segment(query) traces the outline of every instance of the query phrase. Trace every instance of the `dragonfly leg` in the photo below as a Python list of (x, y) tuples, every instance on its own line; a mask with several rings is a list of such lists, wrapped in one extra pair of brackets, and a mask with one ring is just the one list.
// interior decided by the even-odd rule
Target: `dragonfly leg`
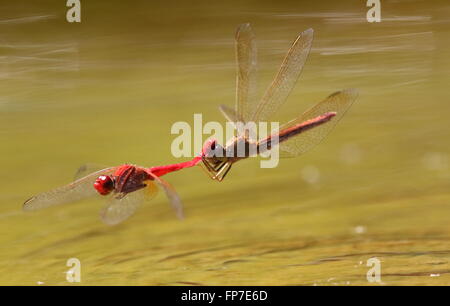
[[(225, 163), (229, 160), (228, 159), (225, 155), (225, 151), (222, 146), (218, 145), (214, 145), (217, 146), (212, 148), (214, 149), (208, 149), (203, 151), (202, 154), (202, 158), (203, 164), (205, 164), (209, 170), (213, 170), (215, 172), (219, 171), (222, 167), (224, 163)], [(216, 156), (214, 151), (212, 151), (216, 149), (218, 149), (221, 154), (222, 152), (222, 156)]]
[(221, 165), (218, 168), (218, 165), (211, 165), (211, 163), (207, 160), (202, 158), (202, 164), (204, 167), (208, 175), (213, 179)]
[(215, 172), (219, 171), (222, 167), (225, 162), (226, 164), (226, 161), (220, 160), (211, 160), (207, 158), (203, 159), (204, 163), (208, 166), (208, 168)]
[(230, 169), (232, 164), (226, 156), (226, 151), (215, 139), (211, 139), (206, 142), (202, 150), (202, 163), (206, 169), (209, 176), (213, 179), (218, 181), (222, 181)]
[(218, 180), (220, 183), (223, 180), (231, 168), (232, 164), (231, 162), (226, 162), (219, 171), (215, 174), (213, 179)]
[(225, 176), (231, 167), (231, 163), (225, 160), (214, 164), (213, 165), (207, 160), (203, 159), (202, 163), (204, 167), (203, 167), (210, 178), (214, 180), (221, 181)]

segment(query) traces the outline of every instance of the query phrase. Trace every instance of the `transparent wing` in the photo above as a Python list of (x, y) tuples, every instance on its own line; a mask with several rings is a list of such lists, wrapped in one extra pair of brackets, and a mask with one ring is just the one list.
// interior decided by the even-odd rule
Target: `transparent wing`
[(236, 108), (238, 117), (245, 121), (246, 120), (250, 119), (253, 113), (256, 109), (256, 87), (257, 53), (254, 34), (249, 23), (239, 25), (235, 36), (236, 44), (237, 77), (236, 92)]
[(78, 169), (74, 176), (74, 180), (77, 180), (83, 177), (88, 175), (88, 174), (96, 172), (106, 168), (108, 168), (104, 165), (103, 165), (92, 163), (86, 163), (78, 168)]
[(358, 95), (357, 91), (353, 89), (342, 90), (344, 91), (335, 92), (322, 101), (317, 104), (297, 118), (280, 127), (280, 131), (298, 124), (317, 117), (329, 112), (334, 112), (337, 114), (330, 121), (306, 131), (285, 141), (280, 144), (280, 156), (285, 157), (290, 157), (297, 156), (306, 152), (322, 141), (334, 127), (341, 118), (356, 99)]
[(173, 187), (167, 182), (159, 177), (158, 177), (154, 175), (150, 172), (148, 172), (154, 179), (155, 182), (163, 189), (171, 204), (171, 205), (175, 211), (176, 215), (179, 219), (184, 219), (183, 205), (180, 198)]
[(232, 122), (236, 131), (236, 136), (244, 136), (250, 139), (254, 139), (257, 134), (257, 126), (254, 124), (250, 123), (246, 123), (246, 122), (243, 118), (239, 117), (238, 113), (235, 110), (228, 107), (224, 105), (219, 105), (219, 109), (227, 120), (228, 122)]
[(313, 29), (310, 28), (300, 34), (291, 47), (283, 61), (279, 70), (275, 78), (263, 96), (256, 110), (248, 121), (258, 122), (261, 121), (267, 121), (278, 110), (288, 97), (299, 77), (305, 63), (311, 48), (313, 37)]
[(145, 202), (149, 201), (156, 195), (158, 190), (155, 184), (151, 181), (146, 181), (147, 187), (136, 191), (125, 194), (116, 194), (110, 197), (105, 205), (100, 212), (100, 217), (103, 222), (109, 225), (115, 225), (122, 222), (127, 219), (134, 214), (139, 207)]
[(221, 105), (220, 104), (219, 109), (228, 122), (232, 122), (234, 123), (239, 122), (243, 122), (243, 119), (239, 117), (238, 113), (233, 109), (225, 105)]
[(94, 196), (98, 192), (94, 189), (93, 185), (98, 176), (103, 175), (108, 175), (113, 174), (117, 167), (111, 167), (92, 173), (77, 180), (67, 185), (37, 195), (27, 200), (23, 205), (23, 209), (26, 211), (38, 210), (46, 207), (68, 203), (77, 201), (87, 197)]

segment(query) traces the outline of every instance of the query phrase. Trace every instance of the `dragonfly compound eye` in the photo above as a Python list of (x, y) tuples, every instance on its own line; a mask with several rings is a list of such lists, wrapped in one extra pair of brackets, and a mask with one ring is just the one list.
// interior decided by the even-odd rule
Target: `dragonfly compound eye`
[(97, 178), (94, 184), (94, 188), (96, 189), (98, 193), (102, 195), (106, 195), (110, 193), (114, 188), (114, 183), (111, 177), (109, 176), (102, 175)]

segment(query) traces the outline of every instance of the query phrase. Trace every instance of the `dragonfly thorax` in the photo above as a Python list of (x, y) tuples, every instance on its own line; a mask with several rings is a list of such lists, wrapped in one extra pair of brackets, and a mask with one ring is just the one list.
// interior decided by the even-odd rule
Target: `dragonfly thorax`
[(147, 186), (145, 182), (152, 179), (146, 171), (142, 168), (131, 165), (124, 165), (116, 170), (114, 174), (108, 176), (104, 175), (98, 177), (94, 183), (94, 187), (100, 195), (107, 195), (113, 191), (118, 194), (126, 194), (143, 188)]

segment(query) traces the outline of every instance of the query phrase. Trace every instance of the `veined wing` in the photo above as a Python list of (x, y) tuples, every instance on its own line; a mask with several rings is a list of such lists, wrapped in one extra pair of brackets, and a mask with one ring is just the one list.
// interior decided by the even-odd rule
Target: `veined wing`
[(312, 119), (330, 112), (335, 112), (336, 114), (332, 119), (325, 123), (312, 128), (293, 137), (281, 143), (280, 144), (280, 156), (287, 157), (297, 156), (306, 152), (322, 141), (334, 127), (341, 118), (356, 99), (358, 95), (357, 91), (354, 89), (347, 89), (332, 94), (325, 99), (314, 106), (297, 118), (280, 127), (280, 131), (284, 130), (296, 125)]
[(220, 104), (219, 109), (223, 115), (227, 120), (228, 121), (233, 123), (236, 125), (237, 122), (243, 122), (243, 120), (238, 114), (235, 110), (225, 105), (221, 105)]
[(150, 172), (146, 172), (155, 179), (146, 181), (147, 187), (136, 191), (125, 194), (116, 194), (111, 197), (100, 212), (100, 217), (103, 222), (109, 225), (115, 225), (124, 221), (134, 214), (142, 204), (151, 200), (158, 192), (158, 186), (162, 188), (167, 196), (178, 217), (181, 219), (183, 218), (183, 209), (181, 201), (179, 197), (172, 186), (168, 183)]
[(84, 198), (96, 195), (97, 191), (94, 189), (93, 185), (98, 176), (113, 174), (117, 167), (112, 167), (103, 169), (83, 177), (67, 185), (37, 195), (27, 200), (23, 205), (23, 209), (26, 211), (36, 210), (55, 205), (58, 205), (73, 202), (80, 200)]
[(74, 176), (74, 180), (77, 180), (86, 176), (91, 173), (93, 173), (101, 170), (106, 168), (108, 168), (104, 165), (93, 163), (87, 163), (80, 166)]
[(150, 172), (148, 172), (154, 179), (154, 180), (164, 191), (169, 200), (172, 207), (175, 211), (176, 215), (179, 219), (184, 219), (183, 205), (180, 198), (173, 187), (167, 182), (159, 177), (154, 175)]
[(100, 212), (100, 217), (103, 222), (109, 225), (115, 225), (122, 222), (132, 216), (143, 203), (149, 201), (157, 194), (158, 190), (157, 186), (155, 185), (153, 181), (146, 181), (147, 187), (136, 191), (125, 194), (117, 194), (110, 196), (107, 202)]
[(255, 36), (249, 23), (239, 25), (235, 36), (236, 44), (237, 77), (236, 82), (236, 104), (237, 118), (243, 121), (249, 120), (256, 109), (256, 86), (257, 54), (257, 50), (255, 42)]
[(299, 77), (310, 51), (313, 39), (313, 29), (310, 28), (301, 33), (297, 38), (288, 52), (282, 63), (280, 68), (275, 78), (265, 93), (256, 110), (248, 120), (256, 122), (263, 121), (267, 121), (281, 106), (287, 99)]

